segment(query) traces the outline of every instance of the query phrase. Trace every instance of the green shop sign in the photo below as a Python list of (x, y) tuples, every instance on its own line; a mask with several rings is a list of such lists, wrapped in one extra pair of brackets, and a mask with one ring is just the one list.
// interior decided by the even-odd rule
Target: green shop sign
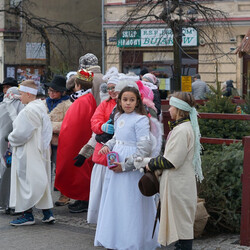
[[(117, 47), (144, 47), (167, 46), (173, 46), (173, 34), (170, 28), (166, 29), (149, 29), (129, 30), (125, 30), (120, 33), (117, 34)], [(197, 31), (193, 28), (183, 28), (182, 31), (182, 46), (197, 46), (198, 44), (198, 40)]]

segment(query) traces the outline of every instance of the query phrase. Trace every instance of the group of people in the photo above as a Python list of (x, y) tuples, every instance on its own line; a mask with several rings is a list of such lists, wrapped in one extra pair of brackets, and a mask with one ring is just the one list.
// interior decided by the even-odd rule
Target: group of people
[[(12, 87), (5, 93), (0, 109), (6, 111), (0, 131), (1, 148), (0, 202), (4, 196), (6, 200), (0, 206), (9, 209), (15, 209), (16, 213), (22, 212), (21, 216), (9, 223), (14, 226), (30, 225), (36, 223), (31, 208), (42, 209), (43, 217), (42, 222), (51, 224), (56, 221), (52, 211), (53, 204), (51, 194), (52, 182), (52, 173), (55, 168), (55, 177), (54, 188), (60, 192), (60, 196), (55, 205), (68, 205), (70, 212), (87, 212), (87, 222), (97, 224), (94, 245), (112, 249), (155, 249), (161, 245), (168, 245), (176, 241), (175, 249), (192, 249), (193, 229), (197, 199), (196, 180), (203, 180), (200, 157), (200, 135), (194, 98), (191, 93), (181, 92), (174, 93), (170, 99), (171, 131), (168, 136), (163, 156), (160, 155), (162, 138), (160, 118), (161, 110), (157, 79), (153, 74), (147, 73), (139, 77), (131, 73), (127, 74), (120, 73), (113, 66), (102, 77), (96, 56), (89, 53), (79, 59), (79, 70), (69, 73), (67, 81), (63, 76), (56, 75), (51, 82), (47, 83), (48, 97), (43, 100), (37, 99), (37, 85), (31, 80), (23, 81), (18, 87)], [(136, 167), (137, 158), (148, 159), (142, 166), (147, 171), (154, 172), (160, 170), (160, 193), (161, 209), (160, 224), (155, 226), (155, 233), (151, 236), (154, 226), (157, 200), (155, 196), (145, 197), (137, 186), (144, 173)], [(8, 148), (12, 148), (12, 160), (10, 169), (6, 167), (5, 152)], [(109, 165), (106, 158), (111, 153), (116, 155), (116, 161)], [(8, 194), (7, 190), (6, 179), (10, 187)], [(69, 203), (71, 198), (76, 202)]]

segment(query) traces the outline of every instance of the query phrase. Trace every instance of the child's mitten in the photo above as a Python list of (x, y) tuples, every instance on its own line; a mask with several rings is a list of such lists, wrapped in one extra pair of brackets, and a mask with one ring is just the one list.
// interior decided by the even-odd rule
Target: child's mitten
[(101, 130), (104, 132), (105, 132), (109, 134), (114, 134), (114, 125), (113, 124), (109, 124), (113, 121), (111, 119), (109, 120), (101, 126)]

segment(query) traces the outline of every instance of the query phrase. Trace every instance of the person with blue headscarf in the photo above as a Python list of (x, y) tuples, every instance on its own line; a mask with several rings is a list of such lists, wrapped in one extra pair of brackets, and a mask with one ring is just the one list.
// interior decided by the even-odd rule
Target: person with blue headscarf
[(162, 172), (160, 183), (160, 196), (161, 204), (160, 225), (159, 229), (158, 242), (163, 245), (168, 245), (176, 241), (175, 250), (192, 250), (193, 230), (197, 201), (196, 179), (201, 182), (203, 178), (200, 154), (201, 149), (200, 140), (200, 132), (197, 117), (198, 114), (195, 108), (195, 100), (191, 93), (185, 92), (175, 92), (170, 99), (170, 107), (169, 112), (173, 122), (169, 122), (171, 131), (168, 135), (164, 155), (151, 159), (146, 167), (150, 172), (161, 168)]

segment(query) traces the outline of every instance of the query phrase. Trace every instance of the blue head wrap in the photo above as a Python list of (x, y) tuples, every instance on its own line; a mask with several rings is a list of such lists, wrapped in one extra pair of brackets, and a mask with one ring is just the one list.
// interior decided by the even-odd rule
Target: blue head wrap
[(197, 178), (200, 182), (204, 179), (202, 172), (201, 163), (201, 156), (200, 158), (201, 149), (200, 138), (201, 136), (199, 128), (198, 119), (197, 120), (198, 113), (195, 107), (191, 107), (188, 103), (175, 97), (171, 97), (170, 100), (170, 105), (175, 107), (181, 110), (189, 112), (190, 120), (193, 130), (195, 138), (195, 145), (194, 152), (193, 163), (195, 174)]

